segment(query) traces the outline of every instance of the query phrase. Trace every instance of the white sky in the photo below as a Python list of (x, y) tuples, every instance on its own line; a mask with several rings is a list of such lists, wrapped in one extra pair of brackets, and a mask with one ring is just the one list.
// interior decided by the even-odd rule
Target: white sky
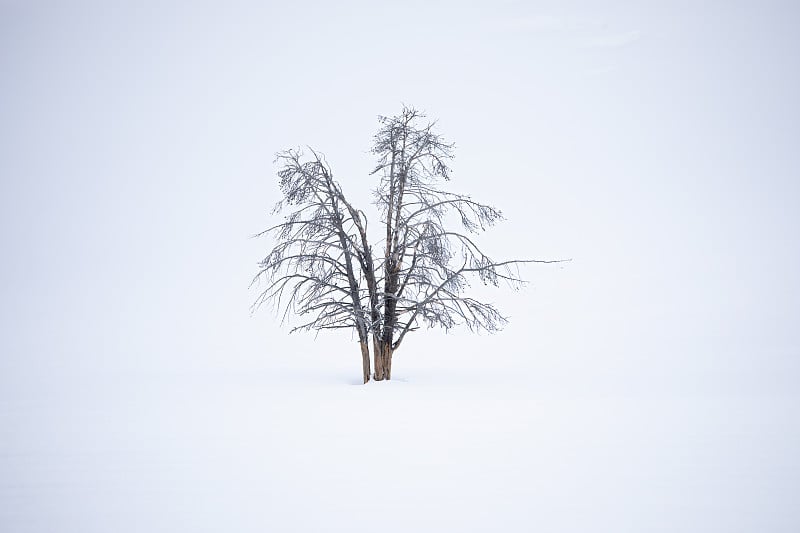
[[(793, 2), (638, 2), (330, 3), (108, 4), (4, 1), (0, 3), (0, 305), (0, 390), (26, 391), (32, 384), (58, 382), (65, 374), (90, 378), (98, 372), (162, 372), (204, 368), (242, 369), (264, 364), (284, 365), (321, 345), (279, 328), (268, 311), (250, 318), (248, 283), (269, 243), (247, 238), (270, 224), (268, 213), (278, 196), (271, 156), (282, 148), (310, 145), (324, 152), (348, 195), (369, 212), (371, 158), (367, 152), (378, 114), (395, 114), (404, 103), (426, 110), (458, 148), (452, 188), (501, 207), (509, 219), (481, 242), (500, 256), (574, 259), (566, 268), (531, 268), (525, 272), (533, 285), (521, 293), (499, 292), (491, 296), (513, 318), (510, 328), (492, 339), (416, 334), (397, 355), (396, 372), (403, 373), (403, 357), (435, 360), (439, 349), (459, 351), (477, 366), (521, 368), (548, 387), (754, 393), (791, 392), (797, 382), (800, 311), (799, 57), (798, 9)], [(347, 360), (358, 377), (358, 354), (345, 338), (321, 337), (333, 357)]]

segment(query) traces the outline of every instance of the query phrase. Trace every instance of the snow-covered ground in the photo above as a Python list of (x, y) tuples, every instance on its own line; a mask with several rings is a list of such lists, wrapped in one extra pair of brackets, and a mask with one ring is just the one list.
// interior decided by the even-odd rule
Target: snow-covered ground
[(2, 398), (0, 405), (0, 525), (8, 532), (309, 531), (481, 531), (626, 532), (797, 531), (800, 521), (796, 498), (800, 490), (800, 434), (796, 397), (776, 395), (689, 394), (601, 391), (582, 393), (545, 386), (541, 380), (461, 362), (462, 369), (450, 372), (446, 367), (458, 364), (455, 356), (444, 356), (433, 362), (398, 354), (395, 381), (358, 385), (358, 362), (355, 350), (348, 359), (305, 355), (275, 366), (257, 365), (243, 371), (123, 375), (68, 383), (49, 382)]

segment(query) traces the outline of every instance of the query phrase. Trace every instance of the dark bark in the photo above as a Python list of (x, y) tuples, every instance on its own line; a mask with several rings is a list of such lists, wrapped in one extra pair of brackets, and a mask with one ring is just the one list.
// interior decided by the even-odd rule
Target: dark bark
[(363, 383), (367, 383), (370, 379), (371, 375), (370, 364), (370, 358), (369, 347), (368, 343), (366, 339), (359, 342), (360, 346), (362, 358), (362, 367)]
[(374, 355), (375, 365), (374, 377), (375, 381), (391, 380), (392, 361), (393, 351), (390, 344), (388, 344), (381, 342), (376, 342), (373, 349)]

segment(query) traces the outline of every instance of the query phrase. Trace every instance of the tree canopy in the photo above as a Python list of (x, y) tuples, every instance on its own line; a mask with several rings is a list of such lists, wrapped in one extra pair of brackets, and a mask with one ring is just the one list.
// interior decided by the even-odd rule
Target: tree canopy
[(272, 214), (283, 214), (283, 221), (258, 234), (271, 236), (275, 245), (261, 262), (251, 285), (261, 286), (253, 308), (270, 301), (284, 318), (295, 313), (302, 321), (291, 330), (354, 329), (358, 335), (364, 381), (391, 379), (392, 357), (408, 333), (424, 327), (449, 329), (463, 324), (473, 331), (497, 331), (508, 321), (495, 306), (467, 295), (471, 279), (495, 286), (504, 283), (516, 290), (525, 284), (518, 271), (519, 264), (558, 262), (526, 259), (494, 260), (477, 245), (475, 235), (504, 219), (500, 210), (443, 188), (450, 179), (450, 165), (455, 148), (436, 131), (436, 125), (414, 108), (406, 107), (396, 116), (380, 118), (372, 149), (378, 162), (371, 174), (378, 178), (373, 198), (382, 230), (379, 237), (369, 235), (367, 215), (349, 203), (323, 155), (316, 151), (285, 150), (277, 155), (279, 185), (283, 197), (276, 205)]

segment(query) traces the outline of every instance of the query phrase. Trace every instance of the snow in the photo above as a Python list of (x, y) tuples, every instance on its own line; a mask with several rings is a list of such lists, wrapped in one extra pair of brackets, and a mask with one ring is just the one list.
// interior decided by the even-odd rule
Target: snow
[(633, 531), (794, 531), (800, 522), (794, 499), (798, 488), (800, 426), (791, 414), (797, 398), (775, 396), (579, 393), (544, 387), (539, 382), (480, 367), (475, 360), (450, 373), (442, 366), (459, 363), (453, 355), (427, 365), (422, 357), (397, 355), (394, 381), (358, 385), (359, 364), (355, 350), (349, 358), (305, 355), (276, 367), (261, 363), (245, 371), (122, 375), (106, 381), (96, 379), (42, 387), (2, 399), (0, 452), (0, 522), (6, 532), (254, 531)]

